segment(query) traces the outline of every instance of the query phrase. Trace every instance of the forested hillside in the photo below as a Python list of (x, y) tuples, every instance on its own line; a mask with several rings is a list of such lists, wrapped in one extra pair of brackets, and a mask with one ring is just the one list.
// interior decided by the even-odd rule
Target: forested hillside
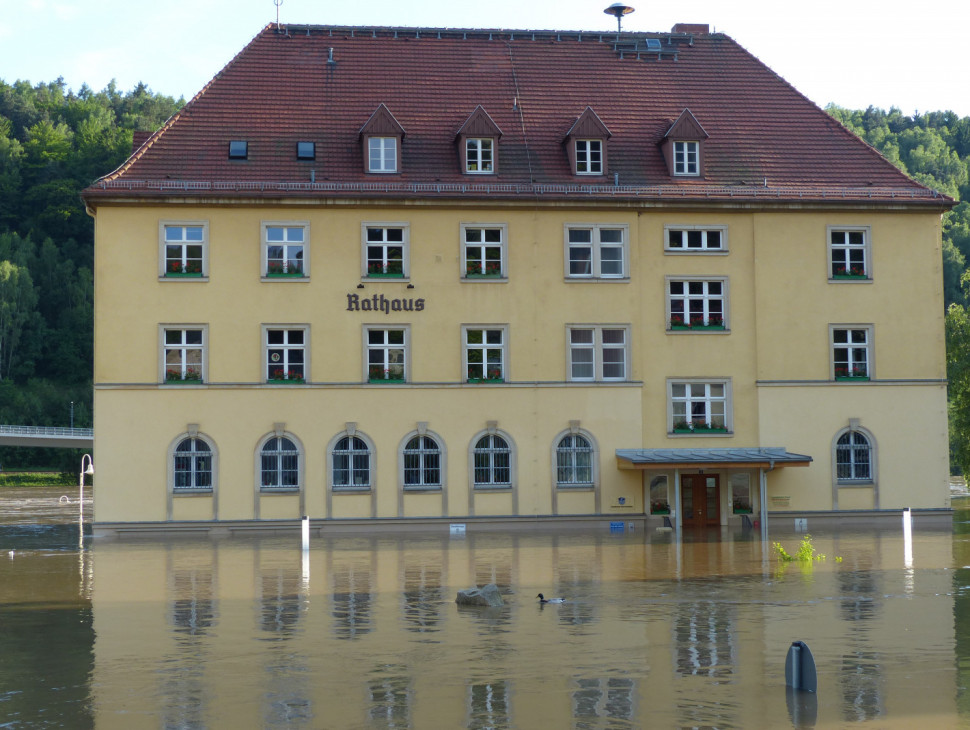
[[(0, 424), (69, 425), (72, 400), (75, 426), (91, 425), (93, 223), (84, 210), (78, 193), (92, 181), (117, 167), (131, 151), (133, 131), (158, 129), (184, 102), (153, 93), (144, 84), (122, 93), (112, 84), (97, 93), (85, 86), (74, 93), (60, 79), (50, 83), (0, 82)], [(904, 116), (898, 109), (849, 110), (831, 106), (826, 111), (912, 177), (962, 202), (944, 216), (944, 282), (951, 391), (951, 444), (956, 464), (970, 469), (970, 317), (966, 308), (970, 299), (970, 277), (965, 276), (970, 255), (970, 117), (961, 118), (949, 111)], [(33, 464), (56, 463), (56, 452), (26, 454), (25, 450), (0, 449), (0, 464), (29, 460)]]
[[(68, 426), (72, 401), (75, 426), (91, 426), (93, 300), (93, 221), (86, 213), (78, 193), (93, 180), (117, 167), (131, 152), (133, 130), (157, 129), (184, 102), (152, 93), (143, 85), (123, 94), (112, 84), (98, 93), (85, 86), (73, 93), (61, 80), (33, 86), (22, 80), (9, 85), (0, 79), (0, 423)], [(0, 448), (0, 464), (8, 468), (17, 464), (57, 466), (63, 464), (64, 451)]]

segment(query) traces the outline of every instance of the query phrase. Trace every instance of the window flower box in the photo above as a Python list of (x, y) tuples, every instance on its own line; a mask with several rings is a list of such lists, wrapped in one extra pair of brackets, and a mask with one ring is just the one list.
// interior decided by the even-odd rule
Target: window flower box
[(267, 267), (266, 277), (271, 278), (302, 278), (304, 274), (301, 266), (286, 267), (282, 264), (277, 262), (270, 262)]
[(668, 324), (669, 331), (723, 331), (726, 329), (723, 318), (712, 316), (708, 318), (706, 323), (702, 317), (694, 317), (687, 321), (682, 317), (678, 315), (673, 315)]
[(371, 264), (368, 266), (367, 275), (368, 278), (404, 278), (403, 264), (399, 262), (391, 262), (386, 265), (378, 264)]
[(501, 278), (501, 262), (486, 262), (483, 267), (480, 262), (469, 262), (466, 266), (466, 278), (473, 279), (492, 279)]
[(728, 433), (728, 430), (722, 422), (718, 421), (713, 421), (709, 423), (702, 421), (690, 421), (682, 420), (674, 423), (673, 429), (673, 433), (683, 433), (696, 434), (700, 435), (714, 433)]
[(368, 383), (375, 384), (401, 384), (405, 383), (403, 368), (393, 368), (385, 369), (379, 366), (370, 366), (368, 370)]
[(165, 274), (166, 278), (199, 278), (203, 276), (201, 262), (189, 262), (184, 264), (180, 262), (174, 261), (167, 264)]
[(494, 368), (487, 371), (484, 377), (479, 376), (470, 371), (468, 374), (467, 383), (501, 383), (505, 382), (500, 369)]
[(857, 267), (852, 267), (848, 269), (844, 267), (838, 267), (833, 272), (832, 278), (835, 280), (866, 280), (869, 278), (864, 269)]
[(865, 367), (859, 366), (851, 368), (843, 367), (837, 367), (834, 369), (835, 381), (869, 381), (868, 371)]
[(650, 514), (655, 515), (670, 515), (670, 510), (669, 503), (665, 501), (652, 501), (650, 507)]
[(165, 380), (166, 384), (200, 384), (202, 381), (201, 373), (195, 370), (188, 370), (183, 373), (178, 370), (167, 370)]
[(276, 369), (271, 372), (267, 382), (270, 384), (282, 384), (289, 385), (305, 383), (304, 375), (298, 371), (285, 371), (281, 369)]

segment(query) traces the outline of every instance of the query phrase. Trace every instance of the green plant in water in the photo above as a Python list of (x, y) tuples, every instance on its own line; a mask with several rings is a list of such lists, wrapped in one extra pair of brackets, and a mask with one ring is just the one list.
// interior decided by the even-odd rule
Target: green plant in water
[[(773, 548), (777, 554), (780, 561), (787, 563), (799, 561), (800, 562), (825, 561), (826, 557), (824, 554), (816, 553), (810, 535), (806, 534), (803, 538), (798, 549), (793, 555), (789, 554), (781, 544), (777, 542), (773, 542)], [(837, 561), (842, 561), (838, 557)]]

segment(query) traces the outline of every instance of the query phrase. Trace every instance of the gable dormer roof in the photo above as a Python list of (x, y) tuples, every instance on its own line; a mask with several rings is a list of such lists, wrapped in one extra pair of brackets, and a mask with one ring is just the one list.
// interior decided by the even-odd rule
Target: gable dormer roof
[(709, 136), (693, 114), (689, 108), (685, 108), (679, 117), (668, 130), (665, 135), (665, 139), (682, 139), (697, 140), (710, 138)]
[(568, 139), (572, 137), (609, 139), (612, 135), (610, 131), (591, 107), (587, 106), (583, 112), (578, 118), (567, 133), (566, 138)]
[(359, 132), (360, 136), (398, 136), (403, 138), (406, 133), (403, 127), (396, 119), (384, 103), (381, 103), (368, 120), (362, 127)]
[(476, 137), (493, 137), (500, 138), (504, 135), (502, 131), (481, 105), (478, 105), (458, 131), (457, 136)]

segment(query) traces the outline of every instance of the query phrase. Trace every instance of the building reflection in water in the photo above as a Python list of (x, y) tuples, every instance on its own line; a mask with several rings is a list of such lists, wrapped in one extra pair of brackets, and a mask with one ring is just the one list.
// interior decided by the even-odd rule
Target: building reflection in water
[(881, 608), (879, 575), (869, 564), (868, 556), (860, 555), (853, 561), (855, 565), (838, 574), (840, 616), (849, 626), (845, 650), (842, 654), (839, 668), (841, 681), (842, 719), (851, 722), (864, 722), (878, 717), (884, 713), (881, 688), (881, 662), (870, 635)]
[[(602, 727), (598, 719), (633, 721), (635, 717), (635, 683), (633, 679), (625, 677), (613, 677), (608, 679), (594, 678), (580, 678), (575, 681), (578, 687), (572, 694), (573, 717), (576, 721), (574, 727), (580, 730), (591, 730)], [(627, 722), (622, 722), (615, 727), (631, 727)], [(611, 722), (607, 727), (615, 726)]]
[[(930, 727), (949, 727), (939, 717), (957, 716), (950, 536), (925, 537), (914, 545), (915, 580), (908, 591), (897, 538), (870, 534), (815, 539), (818, 550), (846, 559), (780, 571), (758, 542), (673, 544), (626, 533), (619, 535), (468, 535), (464, 537), (327, 537), (312, 541), (306, 581), (299, 541), (278, 537), (196, 541), (95, 543), (91, 549), (95, 654), (90, 703), (97, 728), (123, 728), (136, 714), (143, 726), (181, 728), (225, 726), (279, 728), (352, 727), (418, 728), (565, 727), (788, 727), (783, 657), (792, 640), (805, 640), (813, 649), (819, 673), (819, 725), (878, 721), (903, 714)], [(506, 606), (473, 610), (453, 603), (456, 590), (491, 581), (502, 587)], [(543, 590), (566, 595), (566, 604), (540, 606), (534, 596)]]
[(411, 711), (412, 699), (411, 677), (407, 667), (403, 665), (386, 665), (372, 672), (368, 680), (369, 719), (373, 726), (393, 730), (409, 728), (413, 727)]
[(492, 730), (496, 728), (502, 728), (513, 727), (510, 702), (511, 692), (511, 684), (503, 679), (495, 682), (484, 682), (470, 685), (468, 689), (468, 713), (465, 725), (469, 730)]
[(260, 641), (270, 643), (263, 661), (262, 712), (262, 726), (267, 727), (280, 727), (293, 728), (310, 727), (313, 716), (310, 684), (305, 654), (291, 648), (305, 633), (302, 626), (308, 607), (309, 597), (305, 595), (301, 560), (296, 551), (266, 550), (257, 549), (255, 578), (259, 594), (256, 618)]

